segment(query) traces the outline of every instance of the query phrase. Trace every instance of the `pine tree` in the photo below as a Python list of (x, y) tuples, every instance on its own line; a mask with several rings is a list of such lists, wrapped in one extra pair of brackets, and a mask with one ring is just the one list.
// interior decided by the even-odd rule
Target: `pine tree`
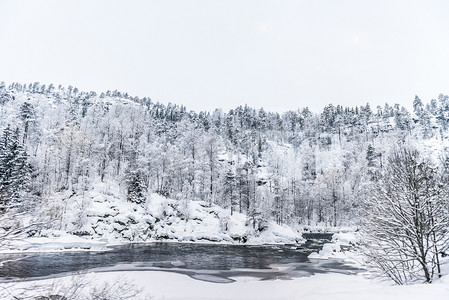
[(368, 169), (368, 174), (370, 175), (370, 179), (374, 181), (375, 179), (376, 181), (379, 175), (379, 170), (380, 166), (378, 160), (380, 156), (380, 153), (377, 153), (375, 148), (370, 144), (369, 143), (368, 148), (366, 154), (367, 165)]
[(418, 96), (415, 96), (415, 98), (413, 104), (414, 111), (415, 115), (419, 118), (423, 118), (422, 117), (424, 110), (424, 106), (421, 100)]
[(35, 110), (34, 106), (30, 103), (28, 102), (24, 102), (20, 108), (20, 116), (23, 122), (24, 126), (23, 143), (24, 141), (24, 144), (27, 139), (29, 130), (30, 123), (34, 121), (36, 113)]
[(225, 204), (230, 210), (231, 216), (235, 210), (236, 200), (237, 196), (236, 185), (236, 177), (233, 168), (229, 167), (225, 175), (224, 181), (223, 194)]
[(126, 171), (127, 196), (127, 200), (139, 204), (144, 203), (146, 198), (147, 192), (147, 187), (143, 179), (142, 173), (138, 170), (130, 166)]
[(16, 205), (19, 201), (23, 199), (30, 190), (31, 182), (32, 168), (28, 160), (28, 155), (19, 140), (19, 132), (18, 128), (13, 131), (9, 125), (4, 131), (0, 139), (0, 207), (7, 208)]
[(6, 89), (4, 82), (0, 82), (0, 105), (3, 105), (14, 99), (14, 95), (13, 97)]

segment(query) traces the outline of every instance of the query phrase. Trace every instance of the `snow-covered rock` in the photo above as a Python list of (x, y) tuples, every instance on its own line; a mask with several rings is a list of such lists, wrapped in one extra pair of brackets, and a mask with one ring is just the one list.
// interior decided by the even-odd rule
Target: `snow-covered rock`
[[(244, 214), (235, 212), (231, 215), (229, 210), (201, 201), (189, 201), (169, 199), (157, 194), (151, 194), (145, 203), (141, 205), (126, 201), (126, 197), (116, 185), (104, 184), (96, 184), (94, 189), (87, 191), (82, 195), (75, 195), (61, 194), (58, 207), (64, 208), (61, 221), (37, 232), (33, 236), (20, 241), (14, 241), (2, 249), (6, 251), (23, 250), (33, 251), (40, 250), (89, 249), (101, 249), (107, 244), (114, 244), (128, 242), (143, 242), (162, 241), (239, 243), (258, 244), (289, 243), (298, 243), (305, 242), (300, 233), (285, 225), (278, 225), (273, 222), (267, 222), (267, 226), (261, 231), (254, 229)], [(52, 205), (58, 200), (53, 199)], [(71, 211), (82, 212), (75, 214)]]
[(331, 243), (324, 244), (322, 249), (318, 253), (314, 252), (308, 256), (309, 258), (318, 259), (328, 259), (332, 258), (347, 259), (351, 259), (355, 254), (350, 251), (354, 249), (352, 248), (360, 241), (355, 231), (346, 231), (344, 232), (339, 232), (334, 234)]

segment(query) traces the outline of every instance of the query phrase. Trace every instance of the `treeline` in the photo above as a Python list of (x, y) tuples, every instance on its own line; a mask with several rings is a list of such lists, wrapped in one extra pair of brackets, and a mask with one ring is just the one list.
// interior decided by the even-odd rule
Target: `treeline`
[(218, 109), (212, 112), (190, 112), (183, 106), (153, 102), (150, 98), (140, 98), (116, 91), (108, 91), (99, 95), (94, 92), (81, 92), (77, 88), (48, 85), (14, 83), (9, 86), (0, 85), (0, 195), (2, 210), (27, 203), (43, 203), (55, 195), (66, 191), (78, 195), (94, 187), (99, 182), (118, 184), (130, 202), (144, 203), (152, 191), (181, 201), (201, 200), (229, 209), (229, 213), (240, 212), (246, 214), (250, 223), (262, 225), (264, 220), (272, 218), (280, 224), (327, 225), (336, 226), (356, 222), (358, 213), (365, 200), (368, 187), (379, 179), (390, 149), (409, 143), (422, 144), (426, 141), (441, 140), (446, 137), (449, 120), (449, 97), (443, 95), (425, 105), (417, 96), (413, 102), (413, 113), (397, 104), (373, 108), (368, 105), (352, 108), (329, 104), (320, 114), (312, 113), (307, 107), (281, 114), (244, 106), (240, 106), (227, 112)]

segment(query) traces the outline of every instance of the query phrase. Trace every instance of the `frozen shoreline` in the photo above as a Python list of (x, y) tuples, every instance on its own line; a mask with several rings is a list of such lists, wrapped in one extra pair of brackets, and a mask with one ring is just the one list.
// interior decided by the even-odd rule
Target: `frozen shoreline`
[[(200, 201), (190, 201), (186, 203), (153, 194), (145, 205), (138, 205), (127, 201), (116, 187), (105, 187), (99, 184), (96, 188), (86, 193), (84, 197), (74, 196), (69, 205), (83, 201), (87, 202), (81, 228), (78, 224), (77, 216), (67, 215), (59, 226), (52, 226), (36, 229), (31, 237), (25, 236), (26, 232), (14, 239), (4, 241), (0, 241), (0, 253), (6, 253), (26, 251), (43, 252), (41, 251), (90, 250), (94, 251), (104, 249), (108, 246), (120, 244), (158, 242), (162, 241), (205, 243), (260, 245), (267, 244), (302, 244), (305, 240), (301, 235), (302, 228), (295, 229), (286, 225), (279, 225), (271, 221), (258, 221), (253, 224), (246, 215), (236, 212), (231, 215), (228, 210)], [(33, 223), (33, 220), (24, 220), (23, 228)], [(76, 208), (66, 208), (70, 211)], [(108, 194), (102, 191), (109, 190)]]
[[(57, 237), (32, 237), (20, 240), (16, 240), (12, 242), (7, 246), (0, 247), (0, 254), (19, 253), (48, 252), (60, 252), (83, 251), (108, 251), (109, 247), (132, 244), (174, 243), (184, 243), (213, 244), (258, 246), (269, 245), (285, 245), (289, 244), (302, 245), (307, 239), (285, 241), (281, 242), (266, 240), (252, 240), (245, 242), (231, 241), (227, 240), (215, 241), (203, 239), (197, 240), (159, 239), (152, 239), (145, 241), (108, 240), (100, 238), (96, 239), (88, 239), (80, 237), (64, 232), (60, 232), (61, 236)], [(333, 228), (334, 231), (329, 230), (305, 231), (302, 233), (323, 233), (334, 234), (340, 231), (337, 229)]]
[(323, 233), (334, 234), (351, 229), (345, 228), (307, 227), (307, 230), (301, 229), (296, 233), (290, 233), (284, 237), (279, 237), (282, 233), (283, 228), (279, 226), (281, 234), (276, 233), (271, 230), (265, 234), (265, 238), (257, 237), (251, 237), (247, 242), (236, 241), (229, 239), (219, 239), (218, 234), (216, 240), (212, 239), (184, 240), (175, 238), (163, 239), (159, 239), (153, 238), (146, 241), (134, 241), (115, 239), (113, 237), (105, 238), (84, 238), (62, 231), (58, 231), (54, 230), (49, 232), (52, 237), (32, 237), (10, 241), (8, 245), (3, 245), (0, 249), (0, 254), (17, 253), (48, 252), (94, 251), (107, 251), (109, 247), (122, 245), (133, 244), (174, 243), (222, 244), (229, 245), (249, 245), (253, 246), (270, 245), (279, 245), (292, 244), (301, 245), (307, 240), (300, 236), (304, 233)]
[(7, 247), (0, 248), (0, 254), (27, 253), (52, 252), (95, 251), (108, 251), (111, 247), (115, 246), (135, 244), (140, 245), (159, 243), (182, 243), (189, 244), (234, 245), (262, 246), (265, 245), (280, 245), (293, 244), (300, 245), (306, 241), (302, 239), (300, 243), (288, 243), (272, 241), (273, 242), (248, 242), (244, 243), (240, 242), (200, 240), (194, 241), (185, 241), (173, 239), (168, 239), (162, 240), (154, 239), (146, 241), (102, 241), (102, 239), (92, 239), (90, 240), (67, 234), (62, 238), (30, 238), (12, 243)]

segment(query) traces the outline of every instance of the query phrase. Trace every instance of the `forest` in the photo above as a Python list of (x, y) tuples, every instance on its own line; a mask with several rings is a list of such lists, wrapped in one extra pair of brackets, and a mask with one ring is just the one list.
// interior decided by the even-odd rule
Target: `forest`
[[(181, 105), (160, 103), (116, 91), (100, 93), (80, 91), (76, 88), (40, 84), (0, 83), (0, 246), (6, 249), (30, 250), (30, 242), (11, 243), (29, 237), (59, 238), (66, 234), (88, 240), (129, 241), (133, 242), (163, 240), (245, 243), (302, 243), (301, 232), (349, 227), (360, 232), (359, 252), (363, 253), (366, 267), (401, 284), (432, 281), (443, 274), (440, 261), (449, 248), (449, 191), (447, 183), (449, 176), (449, 97), (441, 94), (427, 104), (415, 95), (412, 112), (397, 104), (372, 107), (368, 104), (352, 108), (330, 104), (317, 114), (306, 107), (280, 114), (242, 105), (228, 111), (194, 112)], [(82, 244), (72, 244), (68, 247), (92, 249)]]
[[(1, 212), (5, 215), (8, 211), (28, 215), (49, 226), (68, 213), (78, 216), (78, 221), (72, 221), (73, 231), (81, 230), (88, 203), (83, 201), (74, 207), (77, 211), (66, 211), (67, 203), (102, 184), (116, 186), (129, 202), (144, 206), (152, 192), (174, 200), (185, 206), (192, 201), (201, 201), (227, 210), (231, 216), (235, 213), (245, 214), (248, 223), (259, 231), (263, 230), (268, 219), (280, 225), (299, 226), (347, 226), (360, 224), (373, 186), (387, 175), (384, 171), (390, 154), (398, 150), (412, 147), (430, 160), (432, 165), (443, 175), (449, 167), (446, 157), (449, 120), (449, 97), (441, 94), (426, 104), (417, 96), (413, 100), (413, 112), (397, 104), (372, 107), (368, 104), (357, 107), (345, 107), (329, 104), (319, 113), (312, 112), (306, 107), (280, 114), (242, 105), (226, 112), (220, 109), (210, 112), (194, 112), (181, 105), (155, 103), (149, 98), (134, 97), (118, 91), (109, 91), (100, 94), (80, 91), (76, 88), (40, 84), (36, 82), (31, 84), (12, 83), (8, 86), (0, 84), (0, 197)], [(180, 210), (186, 219), (189, 213)]]

